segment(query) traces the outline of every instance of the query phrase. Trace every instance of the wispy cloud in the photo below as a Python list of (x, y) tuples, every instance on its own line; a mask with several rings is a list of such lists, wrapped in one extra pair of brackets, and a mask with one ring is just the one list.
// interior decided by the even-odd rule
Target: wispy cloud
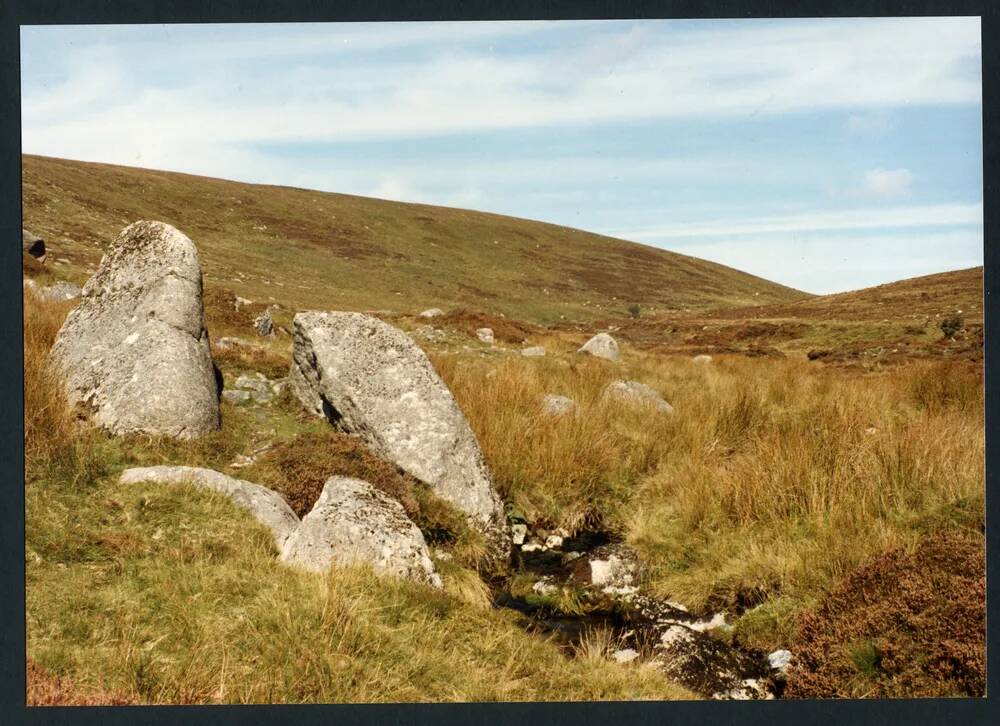
[(806, 232), (836, 230), (882, 229), (897, 229), (982, 224), (982, 203), (972, 204), (948, 204), (885, 208), (825, 211), (714, 221), (684, 223), (649, 228), (612, 230), (610, 233), (630, 239), (653, 241), (682, 238), (715, 237), (730, 237), (780, 232)]

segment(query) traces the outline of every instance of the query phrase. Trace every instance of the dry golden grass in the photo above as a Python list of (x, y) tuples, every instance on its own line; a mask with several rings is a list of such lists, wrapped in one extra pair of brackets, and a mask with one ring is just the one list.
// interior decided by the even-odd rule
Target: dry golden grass
[[(967, 364), (914, 364), (891, 373), (867, 374), (818, 368), (804, 361), (725, 358), (700, 366), (683, 357), (653, 356), (629, 349), (618, 366), (579, 356), (470, 361), (441, 356), (435, 361), (469, 417), (504, 492), (528, 520), (569, 527), (602, 526), (618, 531), (639, 548), (652, 567), (651, 584), (657, 591), (695, 606), (749, 604), (780, 596), (805, 604), (872, 554), (915, 541), (923, 533), (940, 529), (981, 527), (984, 508), (984, 443), (981, 371)], [(619, 377), (639, 380), (656, 388), (677, 409), (673, 417), (601, 403), (599, 393), (607, 382)], [(566, 394), (579, 404), (576, 414), (554, 420), (539, 414), (544, 393)]]

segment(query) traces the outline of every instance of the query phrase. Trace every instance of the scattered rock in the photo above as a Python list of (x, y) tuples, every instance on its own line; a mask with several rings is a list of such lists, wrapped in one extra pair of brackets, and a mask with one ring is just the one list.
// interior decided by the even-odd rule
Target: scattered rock
[(563, 543), (563, 537), (556, 535), (548, 535), (545, 540), (545, 547), (549, 549), (557, 549), (562, 547)]
[(481, 342), (489, 344), (493, 344), (495, 341), (493, 330), (489, 328), (480, 328), (476, 330), (476, 336)]
[(293, 357), (288, 384), (308, 411), (323, 416), (346, 432), (357, 434), (375, 451), (432, 488), (436, 494), (464, 512), (485, 532), (496, 555), (509, 552), (510, 540), (503, 508), (475, 436), (453, 397), (422, 350), (401, 331), (376, 318), (359, 313), (307, 312), (295, 315)]
[(711, 363), (713, 359), (711, 355), (701, 354), (693, 357), (692, 360), (694, 363), (703, 364)]
[(23, 252), (40, 261), (44, 262), (46, 255), (46, 248), (43, 240), (27, 230), (22, 228), (22, 244)]
[(81, 296), (82, 290), (78, 285), (65, 281), (60, 281), (48, 286), (34, 286), (33, 288), (38, 297), (50, 301), (65, 301), (75, 299)]
[(524, 543), (528, 530), (527, 525), (519, 523), (511, 526), (512, 542), (515, 545), (521, 545)]
[(222, 392), (222, 398), (229, 402), (237, 405), (249, 403), (252, 399), (251, 391), (230, 389), (227, 389)]
[(575, 584), (592, 585), (605, 590), (607, 594), (617, 595), (628, 594), (628, 588), (634, 591), (640, 576), (639, 558), (635, 551), (623, 544), (609, 544), (597, 547), (584, 556), (572, 562), (570, 570), (572, 580)]
[(618, 343), (611, 335), (602, 332), (594, 336), (581, 347), (578, 352), (588, 353), (593, 356), (613, 361), (618, 361), (620, 356)]
[(188, 484), (222, 493), (247, 510), (259, 521), (272, 529), (279, 551), (299, 524), (299, 520), (281, 496), (276, 492), (260, 485), (232, 478), (210, 469), (182, 466), (155, 466), (127, 469), (121, 474), (120, 483), (128, 485), (146, 482), (164, 484)]
[(550, 578), (544, 577), (540, 580), (535, 582), (532, 587), (532, 591), (537, 594), (543, 596), (551, 595), (556, 593), (560, 590), (558, 586), (550, 582)]
[(565, 396), (553, 394), (548, 394), (543, 398), (542, 405), (542, 409), (545, 414), (551, 416), (562, 416), (570, 413), (575, 409), (576, 405), (573, 400)]
[(785, 674), (790, 666), (792, 658), (792, 653), (787, 650), (781, 649), (770, 653), (767, 657), (771, 668)]
[(657, 391), (649, 386), (636, 381), (617, 380), (611, 383), (604, 389), (602, 397), (606, 399), (621, 401), (631, 404), (652, 406), (655, 410), (665, 413), (673, 413), (673, 407), (661, 397)]
[(436, 308), (431, 308), (426, 310), (425, 310), (418, 315), (423, 318), (431, 318), (440, 316), (444, 314), (443, 310)]
[(633, 661), (639, 657), (639, 652), (630, 648), (616, 650), (611, 656), (614, 661), (621, 664), (625, 664)]
[(322, 573), (335, 563), (344, 565), (366, 561), (382, 573), (424, 582), (438, 588), (442, 587), (441, 578), (436, 572), (425, 540), (418, 527), (408, 518), (399, 502), (361, 480), (334, 476), (327, 481), (317, 502), (286, 542), (281, 555), (282, 561)]
[(69, 401), (88, 403), (94, 412), (94, 421), (114, 433), (142, 432), (188, 439), (220, 428), (219, 396), (203, 313), (201, 271), (195, 244), (178, 230), (161, 222), (140, 221), (126, 227), (110, 245), (95, 275), (84, 286), (80, 304), (68, 315), (52, 349), (52, 359), (64, 376)]
[(543, 357), (545, 354), (545, 348), (541, 346), (531, 346), (533, 347), (528, 347), (521, 350), (521, 355), (527, 357)]
[(444, 331), (429, 325), (422, 325), (414, 331), (416, 335), (426, 340), (433, 342), (442, 342), (446, 340), (447, 336)]
[(243, 307), (251, 304), (254, 302), (252, 300), (238, 296), (234, 296), (234, 306), (237, 311)]
[(273, 319), (269, 308), (255, 318), (253, 322), (254, 329), (257, 335), (261, 337), (270, 337), (274, 335)]

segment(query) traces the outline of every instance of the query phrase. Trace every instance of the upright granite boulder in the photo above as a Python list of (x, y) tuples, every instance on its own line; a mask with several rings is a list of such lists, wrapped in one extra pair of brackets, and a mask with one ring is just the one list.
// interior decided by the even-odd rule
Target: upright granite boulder
[(96, 423), (116, 434), (143, 433), (190, 439), (220, 428), (219, 393), (203, 314), (201, 269), (194, 242), (170, 225), (152, 221), (138, 221), (126, 227), (110, 245), (94, 276), (84, 286), (80, 303), (68, 316), (52, 349), (52, 361), (64, 377), (69, 402), (88, 404)]
[(510, 541), (503, 509), (475, 436), (453, 397), (422, 350), (406, 334), (376, 318), (360, 313), (336, 312), (302, 312), (294, 316), (294, 347), (288, 385), (309, 412), (325, 417), (342, 430), (359, 435), (371, 449), (432, 488), (435, 493), (468, 515), (473, 523), (486, 534), (495, 555), (505, 556), (509, 553)]
[(436, 572), (425, 540), (419, 528), (409, 519), (400, 503), (362, 480), (334, 476), (327, 481), (318, 500), (286, 542), (281, 555), (282, 561), (321, 573), (334, 564), (347, 565), (362, 562), (371, 564), (375, 570), (393, 576), (417, 580), (438, 587), (442, 586), (441, 578)]

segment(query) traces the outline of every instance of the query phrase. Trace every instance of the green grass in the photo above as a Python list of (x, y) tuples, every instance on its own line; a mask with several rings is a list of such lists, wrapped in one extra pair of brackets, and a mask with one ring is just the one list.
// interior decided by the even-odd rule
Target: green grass
[(277, 302), (296, 309), (380, 309), (416, 313), (428, 307), (467, 307), (542, 322), (627, 315), (626, 305), (639, 302), (644, 311), (788, 302), (806, 295), (727, 267), (662, 250), (560, 226), (467, 210), (409, 204), (276, 186), (252, 185), (175, 173), (89, 163), (25, 155), (23, 159), (24, 226), (46, 239), (53, 256), (70, 260), (63, 273), (82, 281), (100, 258), (101, 250), (126, 225), (138, 219), (154, 219), (173, 224), (197, 243), (208, 288), (226, 288), (254, 301)]

